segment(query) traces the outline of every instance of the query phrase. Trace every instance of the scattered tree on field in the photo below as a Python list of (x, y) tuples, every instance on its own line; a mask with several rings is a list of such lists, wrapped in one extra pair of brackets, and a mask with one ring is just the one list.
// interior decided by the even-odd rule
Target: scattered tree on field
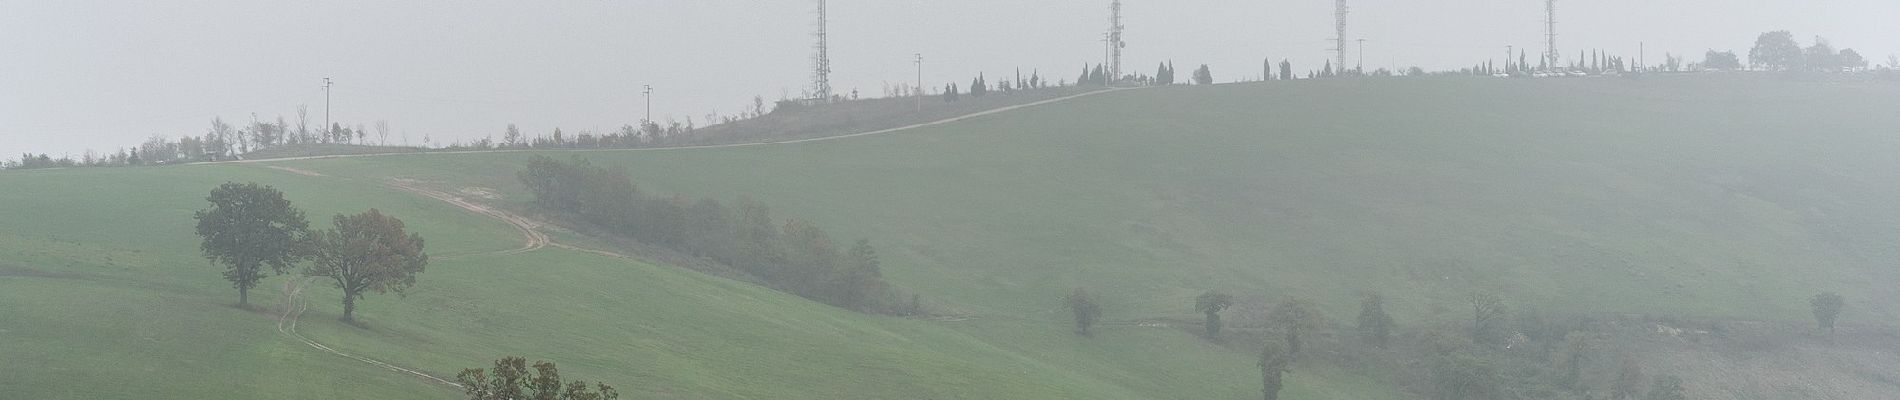
[(970, 86), (970, 95), (973, 97), (982, 97), (988, 93), (988, 85), (982, 74), (979, 74), (979, 76), (973, 80)]
[(197, 234), (202, 237), (201, 251), (210, 261), (226, 265), (223, 276), (239, 290), (241, 307), (248, 307), (248, 292), (268, 273), (280, 274), (305, 257), (298, 244), (308, 227), (303, 212), (297, 209), (276, 189), (251, 183), (244, 184), (226, 183), (213, 190), (207, 199), (213, 206), (195, 213)]
[(1487, 343), (1496, 338), (1495, 332), (1498, 324), (1505, 315), (1507, 310), (1501, 297), (1495, 293), (1484, 289), (1475, 289), (1467, 295), (1466, 301), (1470, 308), (1472, 314), (1470, 335), (1473, 342)]
[(521, 133), (515, 124), (509, 123), (504, 133), (503, 142), (508, 146), (512, 147), (521, 145), (523, 141), (523, 138)]
[(1203, 64), (1194, 71), (1194, 80), (1196, 85), (1210, 85), (1214, 83), (1209, 66), (1205, 64)]
[(1289, 59), (1283, 59), (1279, 66), (1279, 80), (1290, 80), (1294, 79), (1294, 73)]
[(1366, 296), (1362, 301), (1362, 308), (1357, 319), (1357, 330), (1363, 340), (1380, 348), (1385, 348), (1389, 341), (1391, 331), (1394, 325), (1393, 319), (1383, 308), (1383, 296), (1373, 293)]
[(1232, 306), (1234, 302), (1230, 295), (1210, 290), (1196, 298), (1195, 310), (1205, 315), (1205, 333), (1207, 338), (1211, 340), (1219, 340), (1222, 324), (1220, 312)]
[(1837, 57), (1839, 65), (1846, 68), (1857, 69), (1866, 68), (1869, 62), (1857, 51), (1851, 48), (1841, 49)]
[(1593, 334), (1580, 331), (1574, 331), (1565, 335), (1562, 343), (1553, 359), (1557, 372), (1555, 376), (1558, 387), (1570, 390), (1576, 393), (1581, 394), (1589, 389), (1583, 383), (1583, 372), (1595, 357), (1599, 343), (1598, 338)]
[(405, 232), (402, 220), (372, 210), (352, 216), (338, 215), (333, 218), (334, 229), (312, 233), (311, 238), (315, 261), (304, 270), (305, 276), (329, 278), (343, 293), (344, 321), (352, 321), (356, 300), (371, 292), (380, 294), (393, 291), (400, 295), (416, 283), (416, 275), (423, 272), (429, 257), (423, 252), (424, 240), (419, 234)]
[(1482, 358), (1461, 352), (1444, 356), (1437, 357), (1432, 367), (1433, 399), (1440, 400), (1472, 400), (1495, 399), (1498, 391), (1498, 379), (1496, 369)]
[(1293, 355), (1284, 344), (1276, 340), (1266, 340), (1257, 365), (1261, 368), (1263, 387), (1263, 399), (1268, 400), (1279, 400), (1279, 393), (1283, 387), (1283, 375), (1289, 372), (1293, 359)]
[(1100, 308), (1093, 297), (1083, 288), (1078, 287), (1066, 297), (1066, 305), (1071, 311), (1075, 321), (1077, 334), (1084, 336), (1091, 336), (1090, 328), (1098, 319), (1101, 313)]
[(1811, 309), (1819, 329), (1826, 330), (1831, 335), (1835, 330), (1835, 323), (1844, 306), (1844, 300), (1842, 296), (1832, 292), (1828, 292), (1814, 295), (1810, 300)]
[(1705, 55), (1705, 59), (1702, 64), (1704, 68), (1718, 70), (1738, 70), (1742, 68), (1741, 62), (1735, 53), (1731, 51), (1718, 52), (1710, 49)]
[(487, 371), (480, 368), (466, 369), (457, 374), (456, 379), (470, 400), (615, 400), (620, 396), (613, 387), (603, 383), (591, 384), (584, 381), (562, 382), (557, 366), (553, 362), (541, 361), (532, 364), (532, 374), (524, 357), (506, 357), (498, 361)]
[(1779, 70), (1785, 70), (1800, 67), (1803, 55), (1802, 49), (1793, 37), (1791, 32), (1783, 30), (1764, 33), (1759, 36), (1754, 46), (1750, 51), (1750, 64), (1757, 67)]
[(1284, 301), (1274, 307), (1267, 315), (1267, 320), (1273, 330), (1284, 335), (1287, 348), (1287, 354), (1292, 357), (1297, 357), (1301, 349), (1301, 333), (1319, 329), (1325, 325), (1325, 318), (1314, 304), (1304, 299), (1293, 298)]

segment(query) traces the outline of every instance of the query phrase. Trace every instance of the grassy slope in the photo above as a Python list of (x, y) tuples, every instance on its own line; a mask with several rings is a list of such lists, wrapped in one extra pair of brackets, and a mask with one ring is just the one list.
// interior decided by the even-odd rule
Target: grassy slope
[[(1900, 254), (1900, 213), (1885, 205), (1900, 201), (1899, 166), (1889, 155), (1900, 150), (1900, 116), (1885, 108), (1900, 102), (1900, 87), (1890, 83), (1846, 85), (1721, 76), (1648, 79), (1315, 81), (1206, 88), (1174, 88), (1118, 93), (882, 137), (741, 149), (584, 153), (591, 160), (627, 167), (648, 190), (728, 197), (746, 193), (766, 200), (786, 215), (815, 219), (841, 237), (878, 238), (897, 282), (973, 311), (1059, 320), (1056, 297), (1071, 286), (1088, 285), (1108, 294), (1111, 319), (1183, 314), (1202, 289), (1315, 297), (1344, 320), (1359, 290), (1384, 290), (1401, 303), (1400, 318), (1414, 318), (1454, 299), (1444, 293), (1478, 280), (1509, 285), (1517, 301), (1544, 308), (1775, 319), (1804, 319), (1806, 295), (1832, 289), (1876, 305), (1900, 303), (1875, 282), (1895, 276), (1887, 261)], [(345, 169), (422, 171), (432, 178), (496, 187), (519, 197), (510, 176), (525, 154), (319, 161), (302, 164)], [(1900, 316), (1882, 306), (1857, 308), (1861, 321), (1900, 322)]]
[[(1060, 323), (1015, 324), (980, 330), (1036, 339), (1003, 345), (948, 324), (866, 316), (832, 309), (761, 288), (679, 270), (554, 249), (506, 257), (485, 255), (519, 245), (510, 227), (429, 200), (380, 187), (377, 179), (333, 175), (313, 177), (258, 166), (225, 164), (161, 168), (55, 170), (0, 174), (0, 218), (16, 228), (0, 234), (0, 315), (0, 386), (23, 398), (454, 398), (453, 390), (318, 352), (274, 333), (274, 315), (229, 308), (233, 293), (197, 255), (189, 214), (201, 205), (203, 192), (227, 179), (275, 184), (316, 217), (374, 206), (404, 218), (427, 237), (436, 260), (409, 297), (375, 296), (360, 304), (366, 330), (336, 324), (335, 289), (313, 288), (313, 311), (304, 318), (303, 333), (336, 347), (444, 376), (507, 353), (557, 360), (573, 378), (616, 381), (637, 398), (966, 398), (1233, 398), (1252, 394), (1246, 358), (1171, 332), (1156, 330), (1110, 333), (1094, 341), (1073, 338)], [(254, 304), (273, 305), (284, 278), (272, 278), (252, 294)], [(1353, 390), (1379, 397), (1375, 389), (1328, 388), (1329, 382), (1308, 378), (1300, 390)], [(1074, 368), (1056, 362), (1101, 364), (1107, 366)]]
[[(989, 317), (960, 323), (910, 322), (839, 313), (758, 289), (668, 269), (558, 252), (440, 262), (410, 298), (374, 297), (364, 306), (372, 330), (346, 329), (317, 314), (305, 331), (320, 340), (443, 373), (504, 351), (558, 359), (580, 377), (603, 378), (678, 397), (739, 398), (789, 391), (791, 397), (919, 397), (1240, 398), (1254, 393), (1248, 360), (1165, 330), (1111, 328), (1095, 341), (1065, 336), (1056, 298), (1069, 287), (1088, 284), (1107, 297), (1110, 320), (1183, 315), (1200, 289), (1222, 288), (1248, 296), (1311, 296), (1347, 320), (1356, 290), (1379, 289), (1394, 297), (1401, 322), (1426, 318), (1471, 276), (1509, 284), (1517, 301), (1541, 307), (1783, 319), (1803, 317), (1803, 296), (1834, 289), (1860, 300), (1852, 319), (1894, 323), (1888, 263), (1900, 238), (1894, 161), (1900, 117), (1883, 108), (1900, 102), (1900, 88), (1687, 77), (1649, 80), (1465, 80), (1323, 81), (1124, 92), (897, 134), (820, 143), (710, 150), (586, 153), (592, 160), (627, 166), (649, 190), (720, 196), (754, 194), (786, 215), (815, 220), (841, 238), (875, 237), (894, 281), (940, 302)], [(506, 153), (315, 160), (286, 163), (333, 176), (315, 179), (248, 166), (0, 174), (4, 219), (64, 229), (51, 238), (18, 229), (0, 236), (0, 262), (113, 276), (88, 293), (45, 278), (0, 277), (5, 304), (63, 304), (0, 309), (0, 321), (40, 321), (25, 335), (8, 323), (0, 353), (67, 345), (40, 364), (0, 366), (0, 386), (74, 382), (40, 369), (89, 371), (109, 379), (155, 379), (102, 365), (152, 364), (218, 343), (240, 344), (217, 360), (273, 366), (289, 375), (249, 389), (320, 398), (321, 382), (392, 377), (345, 366), (271, 335), (267, 318), (221, 308), (231, 294), (192, 253), (187, 214), (203, 191), (225, 176), (300, 186), (292, 195), (316, 212), (372, 205), (439, 225), (425, 231), (436, 254), (508, 248), (507, 228), (374, 186), (373, 180), (390, 175), (496, 189), (514, 203), (524, 198), (511, 176), (526, 155)], [(160, 338), (203, 337), (200, 328), (218, 328), (209, 340), (164, 344), (140, 354), (65, 336), (95, 324), (166, 325), (118, 320), (141, 307), (165, 307), (167, 319), (201, 320), (168, 328)], [(1294, 398), (1368, 398), (1380, 393), (1339, 393), (1365, 384), (1341, 373), (1295, 374)], [(177, 372), (174, 398), (220, 390), (218, 373)], [(70, 222), (48, 211), (74, 205), (116, 211)], [(363, 385), (398, 398), (422, 385)], [(23, 199), (29, 189), (56, 200)], [(158, 215), (120, 222), (119, 214)]]

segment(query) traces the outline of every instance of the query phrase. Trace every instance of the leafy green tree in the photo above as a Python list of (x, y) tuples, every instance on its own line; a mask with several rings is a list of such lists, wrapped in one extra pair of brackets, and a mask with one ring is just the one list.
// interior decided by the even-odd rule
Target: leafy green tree
[(1158, 85), (1172, 85), (1172, 77), (1166, 63), (1161, 63), (1157, 69), (1155, 76), (1155, 83)]
[(1497, 398), (1499, 379), (1495, 369), (1488, 361), (1473, 355), (1461, 352), (1445, 356), (1436, 357), (1432, 367), (1433, 399), (1440, 400), (1480, 400)]
[(1267, 320), (1271, 327), (1284, 335), (1289, 356), (1297, 356), (1301, 349), (1301, 333), (1319, 329), (1325, 325), (1325, 318), (1314, 304), (1304, 299), (1295, 298), (1286, 300), (1276, 306), (1267, 314)]
[(1066, 297), (1066, 305), (1072, 312), (1076, 326), (1077, 334), (1084, 336), (1091, 336), (1090, 328), (1099, 319), (1101, 312), (1100, 307), (1096, 302), (1092, 295), (1083, 288), (1078, 287)]
[(1196, 300), (1195, 310), (1205, 315), (1205, 327), (1206, 337), (1212, 340), (1219, 340), (1222, 324), (1220, 313), (1233, 305), (1233, 300), (1230, 295), (1210, 290), (1199, 296)]
[(1736, 54), (1731, 51), (1720, 52), (1713, 50), (1709, 50), (1705, 55), (1705, 59), (1702, 65), (1704, 68), (1718, 70), (1738, 70), (1742, 68), (1740, 61)]
[(974, 97), (982, 97), (988, 93), (988, 85), (981, 73), (979, 76), (972, 81), (970, 88), (970, 94)]
[(1357, 330), (1363, 340), (1380, 348), (1385, 348), (1389, 341), (1391, 331), (1394, 325), (1393, 319), (1383, 308), (1384, 299), (1381, 295), (1374, 293), (1366, 296), (1362, 301), (1362, 307), (1357, 319)]
[(1840, 55), (1827, 40), (1817, 37), (1812, 45), (1803, 51), (1803, 65), (1806, 69), (1829, 72), (1837, 72), (1844, 67)]
[(1194, 71), (1194, 79), (1196, 85), (1209, 85), (1213, 84), (1213, 78), (1208, 65), (1203, 64)]
[(1811, 310), (1819, 328), (1827, 331), (1831, 335), (1835, 330), (1835, 324), (1844, 306), (1844, 298), (1838, 294), (1831, 292), (1814, 295), (1810, 300)]
[(1556, 372), (1556, 382), (1559, 387), (1581, 393), (1588, 389), (1583, 384), (1583, 372), (1596, 355), (1599, 340), (1594, 334), (1578, 331), (1566, 334), (1557, 354), (1553, 356)]
[(1295, 76), (1289, 59), (1283, 59), (1279, 66), (1279, 80), (1293, 80)]
[(487, 371), (480, 368), (466, 369), (457, 374), (456, 379), (469, 400), (616, 400), (619, 396), (616, 389), (604, 383), (591, 384), (584, 381), (562, 382), (557, 366), (553, 362), (541, 361), (532, 364), (532, 373), (526, 359), (518, 357), (506, 357), (498, 361)]
[(1849, 48), (1847, 49), (1842, 49), (1836, 57), (1841, 67), (1850, 68), (1867, 68), (1868, 62), (1864, 56), (1854, 49)]
[(352, 216), (338, 215), (333, 218), (334, 229), (314, 233), (311, 238), (316, 260), (303, 271), (305, 276), (329, 278), (343, 293), (344, 321), (352, 321), (356, 300), (371, 292), (380, 294), (393, 291), (400, 295), (416, 284), (416, 275), (423, 272), (429, 257), (423, 252), (424, 240), (419, 234), (405, 232), (401, 219), (384, 215), (374, 208), (366, 212)]
[(838, 274), (837, 290), (839, 301), (842, 306), (866, 311), (872, 306), (873, 296), (879, 290), (882, 283), (881, 264), (876, 251), (868, 239), (860, 239), (847, 251)]
[(303, 212), (297, 209), (275, 188), (253, 184), (225, 183), (212, 191), (206, 199), (212, 206), (195, 214), (197, 234), (202, 237), (201, 252), (211, 261), (225, 266), (224, 277), (238, 289), (240, 296), (239, 307), (248, 307), (248, 291), (269, 273), (281, 274), (307, 256), (298, 245), (308, 228)]
[(1276, 340), (1266, 340), (1257, 365), (1261, 368), (1263, 399), (1268, 400), (1279, 400), (1279, 393), (1283, 388), (1283, 379), (1285, 374), (1289, 372), (1294, 357), (1284, 344)]
[(1679, 377), (1671, 375), (1657, 376), (1644, 400), (1687, 400), (1686, 390), (1683, 385), (1684, 381)]
[(1466, 301), (1472, 313), (1470, 334), (1473, 342), (1484, 343), (1497, 339), (1499, 324), (1507, 313), (1507, 309), (1503, 302), (1502, 298), (1495, 293), (1484, 289), (1475, 289), (1467, 295)]
[(1778, 70), (1794, 69), (1800, 66), (1803, 55), (1803, 51), (1790, 32), (1784, 30), (1764, 33), (1759, 36), (1754, 46), (1750, 51), (1750, 64), (1754, 66)]
[(505, 131), (503, 140), (510, 148), (521, 144), (523, 138), (521, 133), (515, 124), (510, 123), (507, 127)]

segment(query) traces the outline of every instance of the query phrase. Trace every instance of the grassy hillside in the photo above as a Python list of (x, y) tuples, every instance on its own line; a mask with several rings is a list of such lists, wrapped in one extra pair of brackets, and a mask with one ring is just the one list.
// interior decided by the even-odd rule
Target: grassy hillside
[[(1457, 318), (1457, 298), (1474, 285), (1503, 285), (1514, 308), (1774, 320), (1805, 319), (1807, 295), (1832, 289), (1854, 301), (1846, 323), (1900, 323), (1892, 260), (1900, 256), (1900, 180), (1899, 84), (1815, 84), (1726, 75), (1645, 79), (1512, 80), (1442, 79), (1292, 82), (1123, 91), (905, 132), (843, 140), (735, 148), (573, 153), (599, 163), (624, 166), (648, 192), (761, 199), (779, 214), (813, 220), (843, 241), (865, 236), (877, 242), (890, 280), (972, 320), (950, 322), (913, 321), (849, 314), (755, 287), (675, 269), (552, 248), (518, 255), (490, 256), (521, 241), (506, 225), (381, 185), (389, 178), (413, 179), (449, 192), (492, 193), (494, 206), (521, 207), (529, 198), (513, 179), (527, 153), (443, 154), (275, 162), (322, 177), (246, 165), (0, 173), (0, 220), (19, 222), (0, 236), (0, 267), (0, 290), (0, 355), (27, 354), (29, 362), (0, 364), (0, 387), (25, 387), (33, 397), (336, 397), (339, 387), (376, 391), (374, 397), (453, 397), (453, 392), (312, 351), (273, 332), (274, 317), (226, 307), (234, 294), (196, 254), (188, 217), (206, 190), (224, 180), (254, 180), (282, 187), (314, 216), (375, 206), (412, 222), (439, 258), (409, 298), (373, 297), (362, 305), (367, 330), (335, 324), (334, 290), (319, 290), (303, 331), (316, 340), (444, 376), (505, 353), (557, 360), (574, 377), (618, 382), (652, 398), (1251, 398), (1259, 388), (1251, 359), (1173, 330), (1117, 324), (1092, 340), (1069, 336), (1058, 297), (1075, 286), (1090, 286), (1104, 301), (1107, 320), (1124, 321), (1190, 316), (1193, 296), (1212, 288), (1259, 300), (1312, 297), (1337, 321), (1350, 321), (1360, 291), (1382, 291), (1401, 325)], [(1353, 370), (1295, 373), (1288, 398), (1379, 398), (1396, 396)], [(132, 385), (80, 385), (101, 380), (148, 383), (164, 390), (134, 392)]]
[[(1894, 304), (1896, 292), (1875, 283), (1895, 275), (1889, 261), (1900, 253), (1900, 186), (1891, 184), (1900, 172), (1900, 116), (1885, 109), (1900, 100), (1900, 85), (1789, 82), (1753, 77), (1695, 76), (1646, 79), (1306, 81), (1257, 85), (1153, 89), (1103, 95), (944, 126), (850, 140), (735, 149), (579, 153), (595, 162), (624, 166), (650, 191), (729, 197), (748, 193), (778, 207), (783, 214), (815, 219), (842, 237), (874, 237), (885, 244), (895, 281), (974, 312), (1061, 319), (1055, 298), (1069, 287), (1085, 284), (1109, 294), (1111, 317), (1186, 314), (1192, 296), (1207, 288), (1318, 299), (1346, 318), (1358, 290), (1384, 290), (1404, 305), (1400, 315), (1416, 318), (1471, 282), (1506, 284), (1517, 302), (1557, 309), (1769, 319), (1805, 319), (1805, 296), (1833, 289), (1870, 304)], [(496, 154), (309, 161), (296, 165), (366, 175), (399, 170), (417, 177), (498, 188), (517, 202), (523, 195), (511, 178), (526, 154)], [(1883, 307), (1857, 308), (1860, 321), (1895, 322), (1900, 315)]]
[[(382, 178), (275, 169), (250, 163), (157, 168), (52, 170), (0, 173), (0, 219), (12, 222), (0, 241), (0, 355), (0, 387), (23, 398), (456, 398), (457, 390), (317, 351), (276, 332), (278, 291), (288, 278), (268, 278), (251, 298), (267, 310), (247, 311), (231, 307), (235, 294), (197, 254), (190, 218), (208, 189), (226, 180), (263, 182), (281, 188), (316, 220), (373, 207), (403, 218), (428, 238), (434, 262), (408, 297), (374, 296), (358, 304), (364, 328), (338, 324), (337, 290), (319, 285), (309, 290), (313, 309), (299, 324), (304, 335), (344, 351), (441, 376), (509, 354), (558, 361), (569, 377), (618, 383), (633, 398), (734, 399), (743, 398), (890, 399), (1243, 397), (1253, 392), (1247, 358), (1167, 330), (1152, 329), (1110, 333), (1091, 340), (1074, 338), (1062, 323), (969, 321), (945, 323), (868, 316), (841, 311), (759, 287), (673, 268), (550, 247), (530, 253), (502, 255), (523, 241), (511, 226), (427, 198), (388, 188)], [(1344, 391), (1364, 397), (1391, 397), (1380, 389), (1314, 376), (1294, 381), (1304, 399)]]

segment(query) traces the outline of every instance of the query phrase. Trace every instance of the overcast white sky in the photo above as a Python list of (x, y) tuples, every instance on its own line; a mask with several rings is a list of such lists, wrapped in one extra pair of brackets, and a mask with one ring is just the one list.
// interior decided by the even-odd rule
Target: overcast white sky
[[(529, 132), (607, 130), (642, 118), (641, 84), (653, 84), (656, 119), (736, 112), (756, 94), (773, 99), (808, 87), (814, 1), (658, 0), (253, 1), (0, 0), (0, 156), (28, 151), (70, 155), (133, 145), (151, 135), (203, 134), (214, 115), (230, 120), (294, 118), (297, 106), (305, 103), (320, 124), (323, 108), (322, 77), (335, 78), (333, 120), (350, 125), (383, 120), (418, 144), (425, 133), (441, 141), (496, 135), (510, 122)], [(880, 94), (884, 83), (915, 80), (912, 53), (924, 53), (926, 83), (966, 82), (980, 71), (999, 76), (1039, 68), (1052, 79), (1073, 79), (1085, 63), (1100, 62), (1109, 0), (832, 0), (830, 4), (834, 88)], [(1652, 63), (1667, 52), (1699, 54), (1708, 48), (1745, 51), (1760, 31), (1790, 29), (1805, 43), (1817, 35), (1881, 61), (1900, 50), (1900, 0), (1560, 0), (1560, 49), (1600, 48), (1632, 55), (1646, 41)], [(1151, 73), (1158, 61), (1173, 59), (1182, 70), (1207, 62), (1221, 82), (1257, 75), (1262, 57), (1290, 58), (1301, 71), (1324, 61), (1332, 32), (1331, 0), (1263, 1), (1211, 0), (1125, 0), (1127, 68)], [(1392, 66), (1455, 67), (1502, 57), (1505, 45), (1542, 49), (1543, 0), (1354, 0), (1350, 38), (1365, 38), (1367, 68)]]

